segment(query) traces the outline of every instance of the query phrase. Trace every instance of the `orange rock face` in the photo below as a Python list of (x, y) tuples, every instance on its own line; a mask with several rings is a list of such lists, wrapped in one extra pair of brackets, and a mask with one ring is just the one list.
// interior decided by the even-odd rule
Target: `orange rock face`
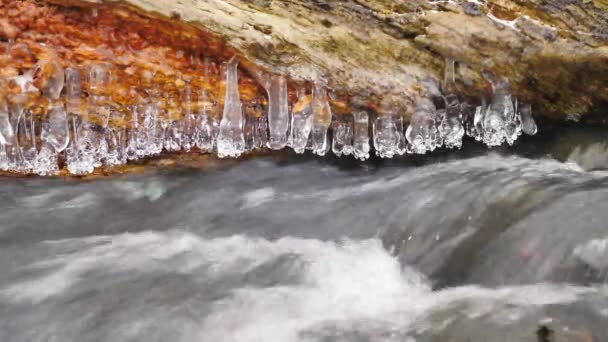
[[(120, 111), (128, 115), (130, 106), (147, 97), (156, 96), (170, 115), (178, 116), (186, 110), (194, 110), (210, 102), (217, 106), (222, 106), (224, 86), (221, 75), (222, 64), (237, 53), (218, 38), (201, 30), (175, 20), (148, 17), (124, 6), (66, 7), (44, 4), (32, 0), (20, 1), (2, 0), (0, 7), (0, 51), (6, 51), (0, 55), (0, 76), (6, 79), (31, 71), (40, 61), (56, 60), (65, 68), (71, 67), (81, 71), (84, 95), (103, 95), (106, 101)], [(254, 116), (264, 101), (263, 91), (245, 69), (249, 66), (243, 61), (239, 80), (239, 88), (244, 107)], [(103, 65), (108, 71), (111, 78), (94, 94), (88, 94), (91, 90), (87, 77), (93, 65)], [(49, 71), (39, 67), (34, 74), (33, 84), (39, 89), (45, 82)], [(38, 112), (44, 112), (46, 107), (42, 97), (31, 94), (27, 106), (32, 109), (39, 107)], [(86, 111), (87, 101), (82, 101), (82, 111)], [(187, 88), (189, 102), (183, 101)]]

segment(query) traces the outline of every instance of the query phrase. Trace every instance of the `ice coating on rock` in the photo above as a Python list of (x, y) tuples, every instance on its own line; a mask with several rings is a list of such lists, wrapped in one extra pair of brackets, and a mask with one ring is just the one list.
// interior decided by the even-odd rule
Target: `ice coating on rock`
[(266, 88), (268, 96), (268, 115), (267, 113), (269, 134), (268, 139), (268, 146), (270, 149), (277, 150), (284, 148), (288, 143), (289, 117), (289, 112), (287, 86), (285, 78), (281, 76), (271, 76), (266, 84)]
[(353, 154), (353, 140), (354, 120), (353, 116), (349, 115), (341, 115), (332, 122), (332, 151), (336, 156), (349, 155)]
[(395, 115), (378, 116), (373, 125), (373, 134), (374, 146), (376, 153), (376, 155), (382, 158), (392, 158), (399, 153), (399, 145), (401, 141), (401, 133), (398, 126), (398, 119)]
[(406, 138), (409, 144), (408, 147), (408, 153), (424, 154), (427, 152), (433, 151), (437, 146), (440, 139), (436, 126), (435, 114), (435, 107), (429, 99), (420, 99), (418, 102), (417, 107), (412, 115), (409, 126), (406, 131)]
[(324, 156), (329, 149), (328, 138), (328, 129), (331, 124), (332, 117), (332, 113), (327, 93), (325, 86), (319, 83), (315, 83), (314, 87), (312, 104), (313, 110), (313, 118), (311, 134), (312, 152), (320, 156)]
[(61, 94), (62, 88), (63, 90), (65, 80), (64, 75), (64, 69), (55, 59), (51, 59), (41, 63), (40, 70), (43, 80), (43, 84), (41, 88), (44, 95), (52, 101), (58, 100)]
[(220, 124), (219, 133), (217, 139), (217, 153), (220, 158), (227, 157), (238, 157), (244, 152), (245, 146), (244, 135), (243, 131), (244, 121), (238, 86), (238, 62), (234, 57), (228, 64), (226, 70), (226, 90), (223, 114)]
[(300, 154), (304, 153), (307, 145), (312, 128), (313, 116), (312, 96), (304, 94), (301, 95), (298, 101), (294, 106), (292, 116), (290, 141), (289, 143), (291, 147), (296, 153)]
[(521, 106), (519, 112), (521, 116), (522, 124), (522, 130), (525, 134), (530, 135), (534, 135), (537, 133), (538, 129), (537, 125), (534, 120), (532, 116), (532, 112), (531, 105), (528, 104)]
[(363, 161), (368, 159), (370, 150), (369, 135), (369, 116), (367, 112), (361, 110), (354, 112), (354, 128), (353, 147), (353, 151), (355, 158)]

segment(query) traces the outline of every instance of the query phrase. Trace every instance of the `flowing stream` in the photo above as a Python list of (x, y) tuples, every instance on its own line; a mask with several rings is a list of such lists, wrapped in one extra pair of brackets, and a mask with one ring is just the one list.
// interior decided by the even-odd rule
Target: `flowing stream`
[(288, 156), (264, 157), (209, 171), (178, 170), (84, 182), (53, 179), (1, 179), (0, 192), (0, 342), (45, 341), (211, 341), (215, 342), (368, 341), (608, 341), (608, 173), (597, 163), (608, 155), (605, 144), (574, 148), (568, 158), (558, 158), (548, 149), (526, 153), (515, 150), (469, 150), (420, 159), (362, 164), (333, 159)]

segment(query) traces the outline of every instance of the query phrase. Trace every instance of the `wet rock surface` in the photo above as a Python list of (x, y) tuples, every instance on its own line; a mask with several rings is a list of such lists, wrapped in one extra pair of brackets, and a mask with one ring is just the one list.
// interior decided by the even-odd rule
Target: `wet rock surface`
[(417, 92), (418, 81), (429, 78), (441, 80), (442, 60), (447, 57), (458, 60), (465, 78), (458, 93), (476, 98), (490, 87), (482, 76), (483, 71), (510, 78), (516, 95), (532, 104), (541, 115), (559, 119), (571, 114), (590, 112), (593, 107), (607, 105), (606, 89), (608, 51), (606, 50), (608, 21), (607, 7), (602, 1), (562, 1), (520, 2), (499, 0), (482, 2), (462, 1), (435, 2), (431, 1), (342, 1), (338, 2), (298, 1), (203, 1), (190, 0), (177, 3), (149, 0), (130, 0), (126, 2), (138, 8), (170, 17), (176, 13), (181, 19), (223, 36), (230, 45), (235, 47), (253, 62), (274, 72), (288, 75), (295, 79), (315, 80), (320, 77), (327, 77), (336, 88), (355, 96), (362, 96), (372, 102), (381, 103), (387, 97), (400, 96), (406, 101), (400, 105), (407, 108)]

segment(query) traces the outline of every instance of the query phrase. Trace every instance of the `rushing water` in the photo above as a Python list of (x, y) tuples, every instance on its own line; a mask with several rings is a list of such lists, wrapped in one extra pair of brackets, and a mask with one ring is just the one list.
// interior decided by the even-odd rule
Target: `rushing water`
[(601, 158), (607, 155), (604, 144), (574, 148), (569, 162), (558, 161), (544, 152), (510, 153), (467, 151), (431, 159), (361, 164), (297, 157), (248, 160), (233, 167), (206, 172), (182, 170), (87, 182), (40, 179), (2, 179), (0, 192), (0, 342), (43, 341), (241, 341), (245, 342), (336, 341), (608, 341), (608, 173), (601, 170)]

